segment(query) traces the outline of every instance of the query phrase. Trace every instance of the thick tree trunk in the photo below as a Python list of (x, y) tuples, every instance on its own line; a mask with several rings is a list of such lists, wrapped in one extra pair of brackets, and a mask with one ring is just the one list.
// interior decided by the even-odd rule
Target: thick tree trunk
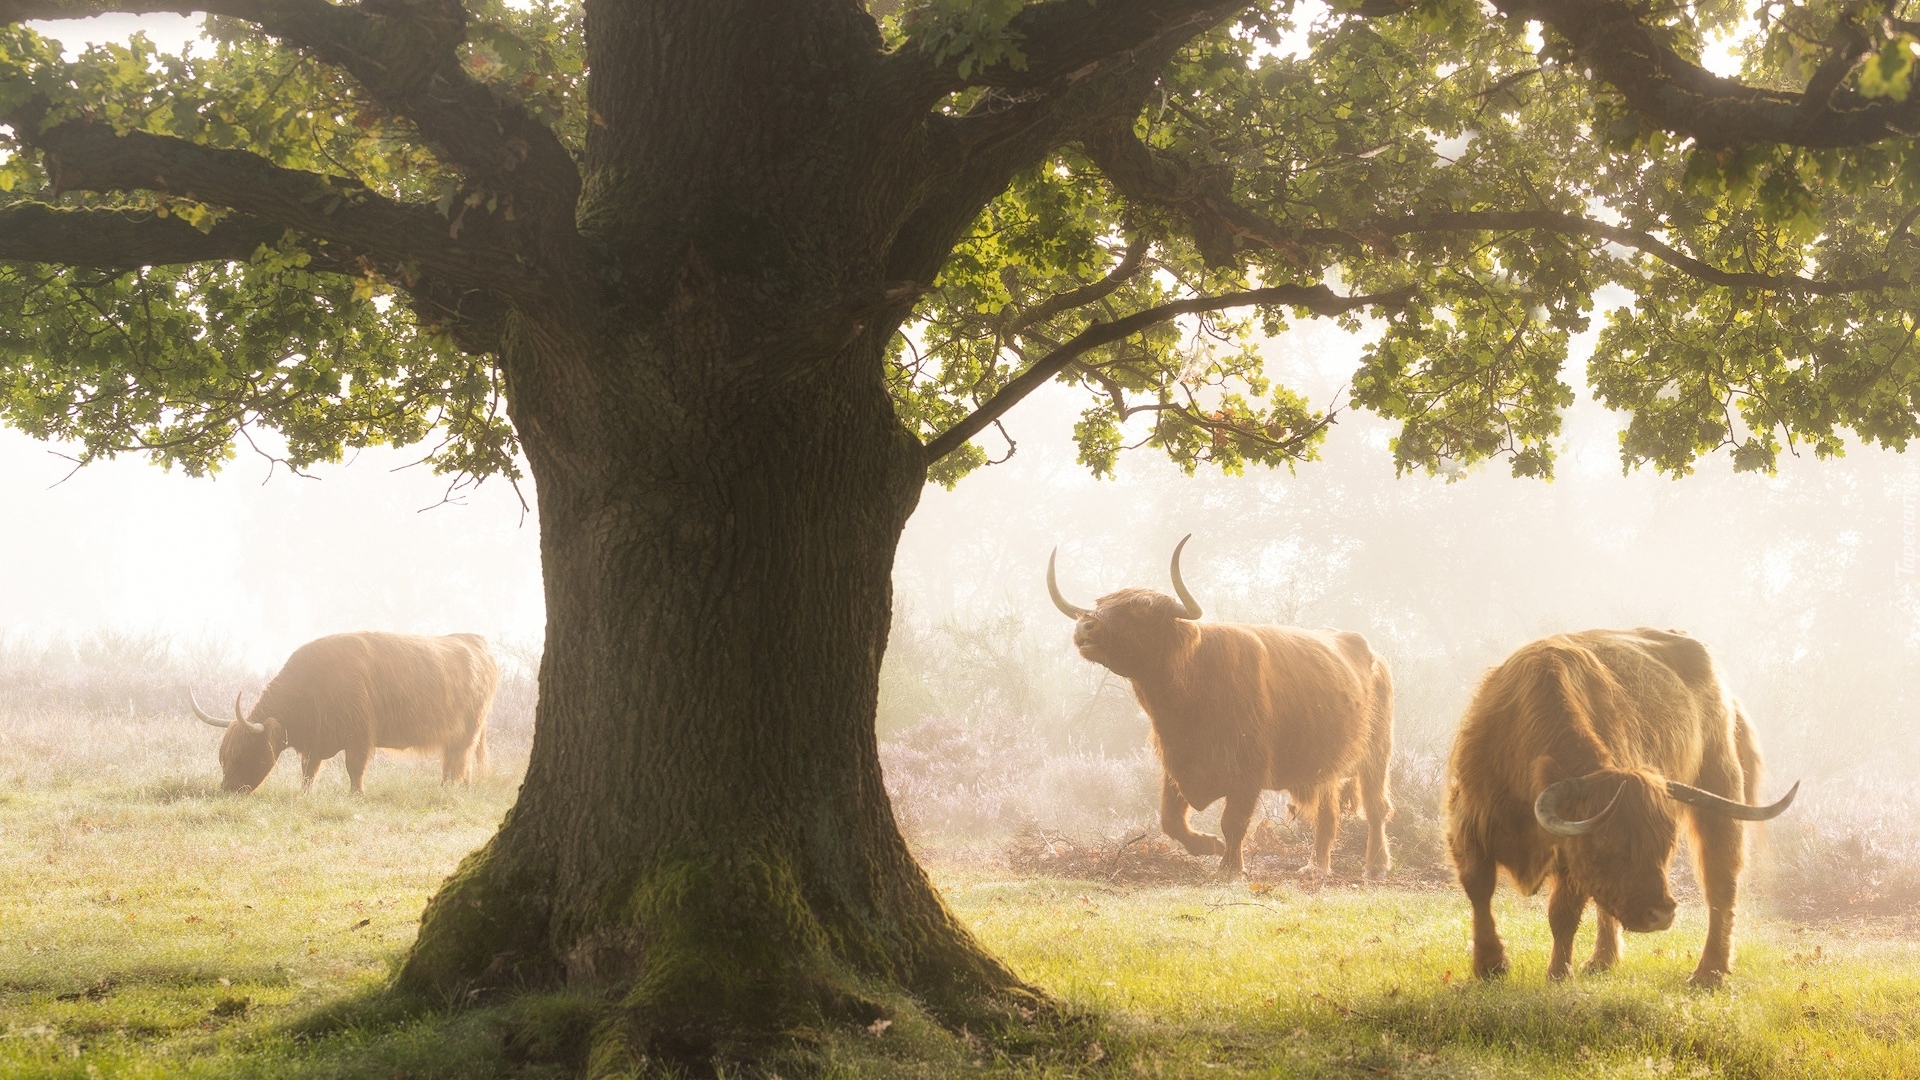
[[(984, 202), (1064, 136), (1045, 111), (993, 119), (991, 132), (966, 133), (884, 48), (875, 24), (857, 2), (588, 3), (589, 125), (577, 222), (586, 244), (509, 321), (502, 360), (514, 422), (538, 483), (548, 622), (534, 749), (520, 797), (497, 837), (466, 861), (428, 908), (401, 985), (458, 998), (485, 987), (574, 987), (611, 1003), (593, 1041), (605, 1072), (648, 1055), (702, 1061), (736, 1042), (824, 1022), (870, 1022), (910, 1000), (951, 1024), (1011, 1019), (1043, 1003), (955, 922), (904, 845), (882, 784), (873, 725), (897, 539), (925, 481), (926, 451), (897, 420), (884, 384), (886, 343)], [(1148, 81), (1120, 72), (1067, 95), (1124, 113), (1135, 109)]]
[[(890, 621), (890, 576), (898, 537), (925, 480), (921, 450), (895, 419), (877, 372), (876, 334), (816, 359), (766, 354), (785, 345), (735, 347), (722, 317), (683, 293), (663, 330), (616, 340), (562, 326), (522, 327), (507, 353), (516, 420), (538, 483), (548, 625), (535, 739), (524, 787), (497, 837), (467, 860), (428, 907), (401, 985), (442, 995), (513, 986), (581, 988), (619, 1003), (595, 1037), (597, 1055), (702, 1058), (737, 1040), (821, 1021), (871, 1023), (905, 992), (940, 1015), (961, 1019), (1034, 999), (948, 912), (899, 836), (880, 774), (874, 725), (878, 673)], [(769, 365), (808, 376), (769, 384), (760, 378)], [(752, 370), (754, 386), (724, 384)]]

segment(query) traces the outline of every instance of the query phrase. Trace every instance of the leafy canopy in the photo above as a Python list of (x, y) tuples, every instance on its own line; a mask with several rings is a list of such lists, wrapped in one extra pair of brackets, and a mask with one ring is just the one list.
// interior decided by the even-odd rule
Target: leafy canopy
[[(956, 424), (997, 422), (1031, 369), (1082, 390), (1087, 403), (1074, 430), (1084, 465), (1105, 475), (1128, 445), (1156, 446), (1185, 468), (1288, 464), (1313, 457), (1331, 414), (1264, 375), (1258, 343), (1296, 318), (1330, 314), (1369, 336), (1350, 402), (1401, 422), (1393, 450), (1402, 469), (1448, 470), (1502, 455), (1519, 475), (1550, 476), (1561, 410), (1570, 403), (1569, 341), (1600, 320), (1588, 378), (1601, 401), (1628, 412), (1622, 463), (1684, 475), (1703, 455), (1728, 448), (1736, 468), (1768, 470), (1789, 447), (1837, 455), (1849, 437), (1901, 448), (1920, 430), (1920, 325), (1911, 224), (1920, 210), (1920, 146), (1903, 134), (1840, 137), (1870, 107), (1908, 100), (1918, 30), (1897, 3), (1700, 0), (1632, 24), (1682, 62), (1738, 32), (1743, 82), (1769, 98), (1745, 113), (1660, 114), (1624, 52), (1582, 28), (1606, 0), (1484, 6), (1463, 0), (1356, 5), (1248, 4), (1184, 43), (1138, 115), (1065, 142), (990, 202), (924, 292), (892, 351), (887, 377), (903, 423), (941, 452), (931, 474), (947, 484), (1011, 447), (996, 436), (940, 440)], [(136, 450), (194, 473), (218, 468), (251, 427), (282, 432), (291, 465), (336, 459), (350, 446), (435, 440), (434, 467), (481, 476), (516, 469), (495, 363), (499, 328), (409, 259), (373, 258), (290, 228), (259, 228), (218, 201), (70, 174), (49, 133), (99, 128), (248, 153), (314, 180), (300, 198), (322, 217), (385, 201), (428, 206), (456, 240), (470, 215), (512, 216), (513, 207), (422, 146), (413, 126), (347, 73), (238, 19), (209, 17), (204, 45), (171, 57), (138, 38), (64, 59), (58, 44), (22, 23), (0, 29), (0, 229), (108, 212), (131, 226), (169, 220), (205, 239), (211, 256), (196, 260), (0, 247), (0, 418), (42, 437), (80, 440), (88, 456)], [(577, 155), (589, 126), (578, 7), (471, 2), (458, 56), (464, 73), (532, 115)], [(918, 52), (968, 78), (1026, 67), (1023, 0), (925, 0), (872, 5), (888, 49)], [(1232, 301), (1234, 294), (1281, 284), (1387, 299), (1368, 322), (1351, 306)], [(1099, 327), (1208, 297), (1219, 301), (1080, 352), (1068, 347)], [(955, 93), (942, 108), (958, 117), (992, 112), (1018, 95), (986, 79)], [(1800, 126), (1760, 127), (1776, 98)]]

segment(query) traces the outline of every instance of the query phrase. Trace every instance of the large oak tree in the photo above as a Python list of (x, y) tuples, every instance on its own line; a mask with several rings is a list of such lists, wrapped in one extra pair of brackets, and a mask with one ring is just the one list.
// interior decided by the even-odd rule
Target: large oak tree
[[(1848, 434), (1901, 447), (1920, 421), (1913, 222), (1920, 213), (1920, 100), (1908, 95), (1916, 44), (1902, 1), (1368, 0), (1327, 10), (1244, 0), (699, 0), (535, 0), (0, 0), (0, 415), (93, 456), (137, 450), (194, 473), (214, 469), (258, 428), (280, 433), (263, 451), (300, 467), (366, 443), (431, 441), (435, 465), (459, 477), (513, 472), (522, 451), (537, 484), (548, 621), (535, 745), (517, 806), (431, 902), (400, 983), (469, 1000), (503, 988), (569, 986), (610, 1002), (593, 1050), (606, 1067), (654, 1054), (700, 1059), (727, 1041), (823, 1021), (866, 1022), (909, 998), (954, 1025), (1042, 1003), (950, 916), (895, 830), (877, 763), (873, 722), (895, 544), (921, 490), (1012, 450), (999, 421), (1034, 387), (1058, 379), (1086, 392), (1077, 435), (1086, 465), (1105, 472), (1130, 439), (1228, 470), (1309, 459), (1332, 416), (1262, 377), (1258, 335), (1316, 315), (1373, 331), (1350, 401), (1403, 422), (1395, 453), (1403, 468), (1452, 469), (1502, 455), (1519, 474), (1550, 475), (1570, 340), (1608, 300), (1588, 378), (1603, 401), (1630, 412), (1622, 459), (1681, 474), (1718, 447), (1758, 470), (1792, 447), (1839, 453)], [(182, 57), (134, 41), (67, 56), (28, 24), (111, 11), (206, 13), (207, 43)], [(1703, 48), (1744, 25), (1739, 79), (1702, 67)]]

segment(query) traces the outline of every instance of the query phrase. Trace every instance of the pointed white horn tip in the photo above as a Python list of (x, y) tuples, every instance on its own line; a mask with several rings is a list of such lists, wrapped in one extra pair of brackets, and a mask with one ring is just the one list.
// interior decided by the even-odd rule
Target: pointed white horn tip
[(190, 706), (195, 717), (204, 723), (217, 728), (224, 729), (230, 726), (232, 722), (223, 720), (213, 716), (200, 707), (190, 688), (188, 692)]
[(1057, 583), (1056, 566), (1058, 546), (1050, 553), (1047, 571), (1047, 583), (1049, 594), (1057, 609), (1070, 618), (1078, 619), (1088, 614), (1088, 610), (1072, 603), (1065, 598)]
[(1186, 609), (1181, 617), (1195, 621), (1203, 616), (1203, 610), (1184, 583), (1180, 568), (1181, 555), (1185, 545), (1193, 537), (1190, 532), (1177, 543), (1170, 562), (1170, 575), (1176, 594)]
[(258, 733), (264, 733), (266, 729), (264, 724), (254, 722), (246, 716), (242, 706), (244, 691), (236, 692), (234, 704), (235, 719), (249, 730)]
[(1785, 795), (1768, 807), (1771, 816), (1775, 816), (1786, 811), (1794, 801), (1801, 786), (1801, 781), (1796, 780)]

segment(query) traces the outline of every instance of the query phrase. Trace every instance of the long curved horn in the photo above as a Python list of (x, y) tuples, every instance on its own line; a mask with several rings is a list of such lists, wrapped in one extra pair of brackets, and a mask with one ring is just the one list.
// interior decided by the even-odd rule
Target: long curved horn
[(195, 716), (204, 723), (217, 728), (224, 729), (232, 725), (233, 721), (220, 719), (209, 714), (198, 705), (190, 688), (188, 692), (191, 709)]
[(248, 729), (256, 733), (264, 733), (266, 729), (263, 724), (254, 722), (244, 716), (241, 704), (244, 691), (236, 693), (234, 707), (236, 720)]
[(1092, 613), (1088, 609), (1082, 608), (1066, 600), (1057, 584), (1055, 566), (1057, 546), (1050, 555), (1047, 573), (1047, 583), (1050, 595), (1057, 608), (1070, 618), (1078, 619)]
[(1769, 806), (1754, 806), (1735, 801), (1677, 781), (1668, 780), (1667, 793), (1677, 801), (1730, 818), (1745, 821), (1766, 821), (1778, 816), (1791, 806), (1800, 785), (1797, 781), (1781, 799)]
[(1542, 827), (1559, 836), (1574, 837), (1590, 833), (1602, 823), (1613, 811), (1626, 785), (1622, 783), (1606, 806), (1598, 813), (1586, 819), (1575, 821), (1566, 820), (1558, 812), (1559, 805), (1567, 798), (1580, 793), (1586, 785), (1586, 777), (1580, 777), (1560, 781), (1548, 786), (1536, 799), (1534, 811), (1537, 820)]
[(1181, 551), (1192, 535), (1188, 534), (1177, 545), (1172, 557), (1170, 568), (1171, 577), (1176, 594), (1185, 606), (1185, 612), (1179, 617), (1190, 620), (1197, 620), (1202, 617), (1202, 609), (1185, 585), (1181, 575), (1180, 566)]

